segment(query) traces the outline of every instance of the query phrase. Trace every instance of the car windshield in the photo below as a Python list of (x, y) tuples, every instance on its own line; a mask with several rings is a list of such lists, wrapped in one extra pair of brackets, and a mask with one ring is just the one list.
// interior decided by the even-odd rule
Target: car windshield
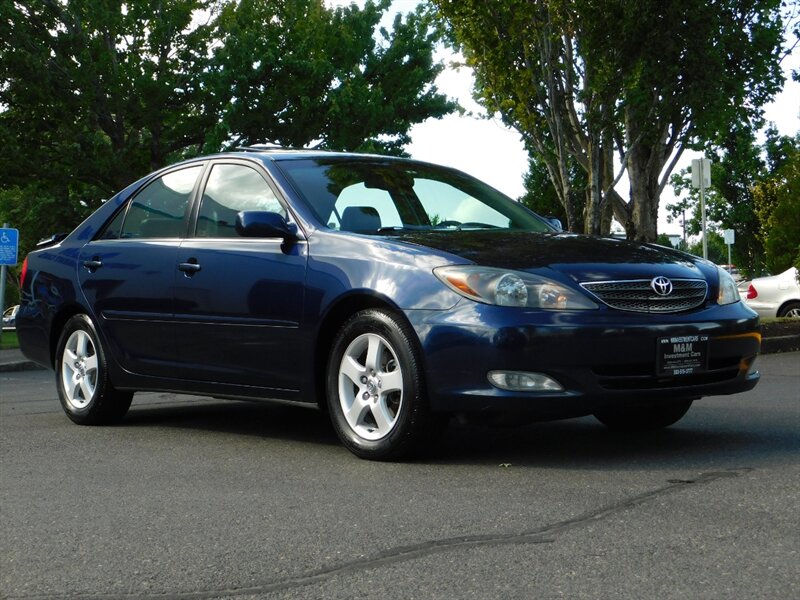
[(453, 170), (407, 161), (343, 158), (280, 160), (280, 166), (294, 186), (322, 223), (331, 229), (370, 234), (381, 234), (410, 231), (439, 231), (472, 229), (513, 230), (549, 232), (553, 229), (526, 208), (479, 181)]

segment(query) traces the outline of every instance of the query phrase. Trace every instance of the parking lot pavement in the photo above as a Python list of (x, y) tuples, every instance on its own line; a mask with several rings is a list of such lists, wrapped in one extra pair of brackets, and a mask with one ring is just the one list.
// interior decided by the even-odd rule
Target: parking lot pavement
[(436, 454), (412, 463), (375, 463), (356, 459), (339, 444), (324, 414), (311, 410), (161, 394), (138, 394), (124, 425), (113, 427), (79, 427), (66, 420), (56, 400), (52, 371), (0, 373), (0, 595), (5, 598), (498, 598), (671, 598), (796, 598), (800, 583), (797, 508), (800, 497), (800, 353), (761, 356), (762, 382), (750, 393), (699, 400), (684, 420), (666, 431), (637, 435), (612, 435), (590, 418), (504, 429), (453, 424)]

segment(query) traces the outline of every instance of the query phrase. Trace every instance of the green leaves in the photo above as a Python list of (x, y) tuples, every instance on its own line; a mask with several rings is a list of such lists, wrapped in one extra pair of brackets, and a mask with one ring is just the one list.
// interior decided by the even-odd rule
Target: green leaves
[(26, 1), (0, 0), (0, 144), (0, 219), (18, 225), (28, 246), (46, 234), (72, 229), (97, 203), (150, 171), (184, 158), (253, 142), (276, 142), (293, 146), (321, 144), (326, 148), (401, 153), (412, 124), (447, 114), (457, 107), (436, 90), (434, 81), (442, 67), (432, 59), (440, 34), (422, 10), (395, 19), (391, 30), (378, 29), (390, 0), (367, 1), (364, 7), (327, 8), (323, 0), (51, 0)]
[(766, 254), (766, 264), (771, 273), (777, 274), (800, 262), (800, 135), (795, 140), (795, 149), (788, 156), (783, 166), (768, 178), (758, 183), (753, 192), (755, 196), (761, 222)]
[[(433, 0), (450, 33), (476, 71), (476, 95), (490, 112), (500, 112), (505, 122), (519, 131), (538, 160), (544, 163), (573, 230), (579, 222), (577, 215), (582, 208), (571, 189), (580, 183), (569, 176), (571, 163), (576, 162), (586, 174), (586, 232), (596, 232), (609, 203), (631, 239), (655, 240), (658, 201), (671, 171), (684, 148), (715, 141), (738, 123), (759, 123), (762, 107), (783, 83), (779, 63), (783, 31), (780, 0), (724, 0), (707, 4), (693, 0), (567, 0), (487, 2), (480, 0)], [(627, 203), (614, 194), (613, 185), (622, 174), (613, 162), (620, 163), (630, 183), (631, 197)]]
[(395, 19), (392, 30), (377, 30), (390, 1), (367, 2), (363, 9), (353, 6), (329, 10), (321, 0), (264, 1), (158, 0), (48, 0), (32, 4), (0, 0), (2, 11), (0, 52), (0, 136), (16, 150), (15, 156), (0, 159), (4, 185), (25, 184), (33, 172), (54, 183), (67, 176), (95, 184), (108, 194), (148, 171), (187, 156), (242, 144), (271, 141), (296, 146), (319, 142), (328, 148), (353, 150), (365, 146), (400, 153), (411, 125), (430, 117), (441, 117), (456, 107), (436, 90), (434, 81), (442, 67), (432, 60), (439, 34), (422, 10)]
[(398, 153), (408, 141), (407, 133), (411, 125), (431, 117), (440, 117), (455, 109), (455, 105), (436, 92), (433, 81), (442, 68), (433, 61), (432, 50), (438, 38), (421, 12), (396, 17), (391, 32), (376, 29), (389, 2), (367, 2), (363, 10), (353, 7), (328, 9), (318, 0), (299, 0), (287, 3), (244, 1), (226, 6), (217, 22), (215, 35), (222, 43), (214, 52), (211, 71), (205, 80), (221, 106), (221, 132), (230, 145), (269, 141), (295, 146), (317, 143), (331, 149), (354, 150), (368, 148)]
[[(710, 231), (732, 229), (736, 232), (736, 241), (732, 248), (733, 262), (750, 277), (761, 275), (765, 267), (774, 273), (786, 270), (800, 250), (800, 225), (792, 213), (797, 207), (793, 199), (799, 196), (798, 166), (800, 162), (800, 137), (781, 136), (773, 129), (767, 130), (767, 140), (763, 146), (757, 145), (755, 129), (741, 123), (730, 130), (706, 155), (712, 162), (711, 185), (706, 194), (706, 210)], [(682, 196), (678, 202), (667, 205), (673, 219), (688, 213), (687, 230), (688, 235), (697, 235), (700, 231), (699, 192), (691, 187), (690, 168), (672, 176), (672, 183), (676, 193)]]

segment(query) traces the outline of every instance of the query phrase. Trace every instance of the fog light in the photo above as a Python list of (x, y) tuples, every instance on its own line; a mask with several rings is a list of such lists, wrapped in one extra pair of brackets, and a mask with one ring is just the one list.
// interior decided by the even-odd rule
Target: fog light
[(755, 368), (756, 358), (758, 357), (754, 357), (749, 361), (749, 365), (747, 360), (743, 361), (744, 365), (747, 369), (746, 375), (744, 376), (748, 377), (754, 373), (757, 373), (757, 369)]
[(563, 391), (564, 387), (558, 382), (552, 378), (542, 373), (510, 371), (490, 371), (488, 374), (488, 379), (492, 385), (501, 389), (511, 391), (543, 391), (552, 392)]

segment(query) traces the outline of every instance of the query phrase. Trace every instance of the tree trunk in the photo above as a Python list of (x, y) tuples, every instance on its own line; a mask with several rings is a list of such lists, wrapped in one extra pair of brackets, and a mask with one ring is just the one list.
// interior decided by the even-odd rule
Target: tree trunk
[(626, 232), (629, 240), (645, 242), (655, 242), (657, 237), (657, 228), (659, 197), (659, 176), (662, 165), (660, 161), (653, 156), (653, 149), (648, 145), (640, 142), (630, 151), (627, 167), (630, 184), (631, 210), (631, 229), (626, 224)]
[(614, 217), (613, 198), (611, 193), (604, 191), (613, 184), (614, 178), (613, 139), (609, 133), (604, 134), (603, 149), (603, 166), (602, 187), (603, 192), (602, 200), (600, 230), (600, 235), (605, 236), (610, 236), (612, 221)]
[(568, 231), (576, 231), (578, 221), (578, 217), (575, 196), (568, 180), (563, 182), (560, 191), (562, 204), (566, 213), (567, 221), (565, 229)]
[(585, 233), (592, 235), (601, 235), (601, 220), (603, 192), (602, 187), (603, 172), (601, 148), (597, 142), (598, 139), (596, 135), (591, 135), (588, 147), (589, 161), (588, 184), (585, 217)]

